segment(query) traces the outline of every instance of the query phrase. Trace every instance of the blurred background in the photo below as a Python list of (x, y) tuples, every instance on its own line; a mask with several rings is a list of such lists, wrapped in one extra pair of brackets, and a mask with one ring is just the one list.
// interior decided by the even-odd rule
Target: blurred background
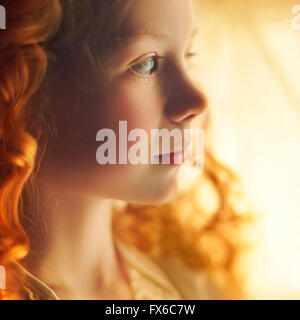
[(248, 298), (259, 299), (300, 299), (300, 114), (300, 29), (295, 28), (296, 15), (292, 10), (300, 1), (280, 0), (195, 0), (197, 12), (196, 19), (199, 29), (199, 36), (196, 44), (200, 52), (197, 71), (197, 75), (209, 99), (212, 116), (212, 129), (210, 136), (216, 155), (236, 171), (241, 177), (248, 197), (259, 215), (259, 220), (252, 234), (256, 244), (252, 253), (245, 263), (250, 272), (247, 284)]

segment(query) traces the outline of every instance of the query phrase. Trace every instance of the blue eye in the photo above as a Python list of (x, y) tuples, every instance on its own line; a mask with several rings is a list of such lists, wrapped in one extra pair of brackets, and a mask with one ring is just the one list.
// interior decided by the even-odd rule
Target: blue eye
[(157, 56), (151, 56), (140, 62), (136, 64), (131, 67), (137, 74), (144, 76), (148, 76), (152, 74), (154, 72), (158, 70), (158, 61), (159, 57)]

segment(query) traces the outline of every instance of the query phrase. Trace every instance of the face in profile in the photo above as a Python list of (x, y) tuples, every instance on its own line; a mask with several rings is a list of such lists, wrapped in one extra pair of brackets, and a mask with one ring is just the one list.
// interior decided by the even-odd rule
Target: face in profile
[[(50, 139), (40, 170), (42, 179), (61, 188), (106, 198), (118, 199), (136, 203), (156, 204), (170, 200), (177, 192), (177, 174), (180, 166), (169, 164), (112, 164), (100, 165), (96, 160), (96, 152), (100, 143), (96, 141), (96, 133), (103, 128), (113, 129), (118, 140), (119, 121), (126, 121), (128, 132), (136, 128), (144, 130), (150, 138), (152, 129), (178, 129), (182, 131), (191, 127), (191, 121), (205, 110), (205, 97), (195, 86), (189, 77), (186, 65), (186, 59), (194, 30), (191, 1), (183, 0), (158, 0), (144, 1), (134, 0), (127, 13), (123, 23), (120, 41), (105, 63), (105, 85), (89, 96), (76, 96), (77, 92), (71, 88), (72, 94), (80, 102), (79, 107), (72, 106), (64, 99), (65, 91), (63, 87), (58, 90), (56, 104), (50, 107), (57, 119), (58, 137)], [(135, 142), (131, 141), (126, 144), (128, 150)], [(103, 79), (99, 73), (99, 82)], [(118, 160), (118, 147), (116, 157)]]

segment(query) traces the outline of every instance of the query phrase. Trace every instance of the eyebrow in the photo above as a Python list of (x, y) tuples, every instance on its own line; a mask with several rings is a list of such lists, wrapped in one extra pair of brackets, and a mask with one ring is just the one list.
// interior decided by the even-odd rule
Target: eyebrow
[(125, 32), (122, 34), (116, 39), (115, 40), (123, 42), (129, 42), (136, 41), (142, 38), (147, 37), (159, 39), (166, 39), (169, 35), (170, 34), (160, 32), (155, 30), (147, 29), (140, 29), (138, 30)]
[(194, 27), (191, 35), (191, 40), (192, 40), (196, 37), (199, 32), (199, 29), (196, 27)]
[[(163, 33), (156, 30), (146, 29), (139, 29), (141, 30), (132, 31), (128, 31), (124, 33), (114, 40), (114, 41), (121, 42), (131, 42), (136, 41), (144, 37), (147, 37), (159, 39), (165, 39), (169, 37), (171, 35), (168, 33)], [(192, 41), (195, 37), (199, 31), (199, 29), (195, 27), (194, 26), (192, 33), (190, 37), (190, 41)]]

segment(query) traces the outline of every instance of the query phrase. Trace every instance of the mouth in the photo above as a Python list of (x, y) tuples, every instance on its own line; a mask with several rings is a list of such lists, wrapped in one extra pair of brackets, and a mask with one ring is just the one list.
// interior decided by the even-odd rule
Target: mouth
[(155, 156), (155, 158), (157, 158), (159, 162), (159, 164), (179, 165), (183, 164), (185, 160), (184, 150), (180, 150), (182, 151), (178, 151), (170, 153), (162, 154)]
[(155, 163), (173, 165), (183, 165), (186, 159), (186, 150), (190, 147), (192, 140), (190, 136), (187, 136), (187, 138), (184, 144), (183, 149), (182, 147), (178, 148), (174, 148), (174, 151), (167, 153), (159, 154), (154, 156), (155, 162)]

